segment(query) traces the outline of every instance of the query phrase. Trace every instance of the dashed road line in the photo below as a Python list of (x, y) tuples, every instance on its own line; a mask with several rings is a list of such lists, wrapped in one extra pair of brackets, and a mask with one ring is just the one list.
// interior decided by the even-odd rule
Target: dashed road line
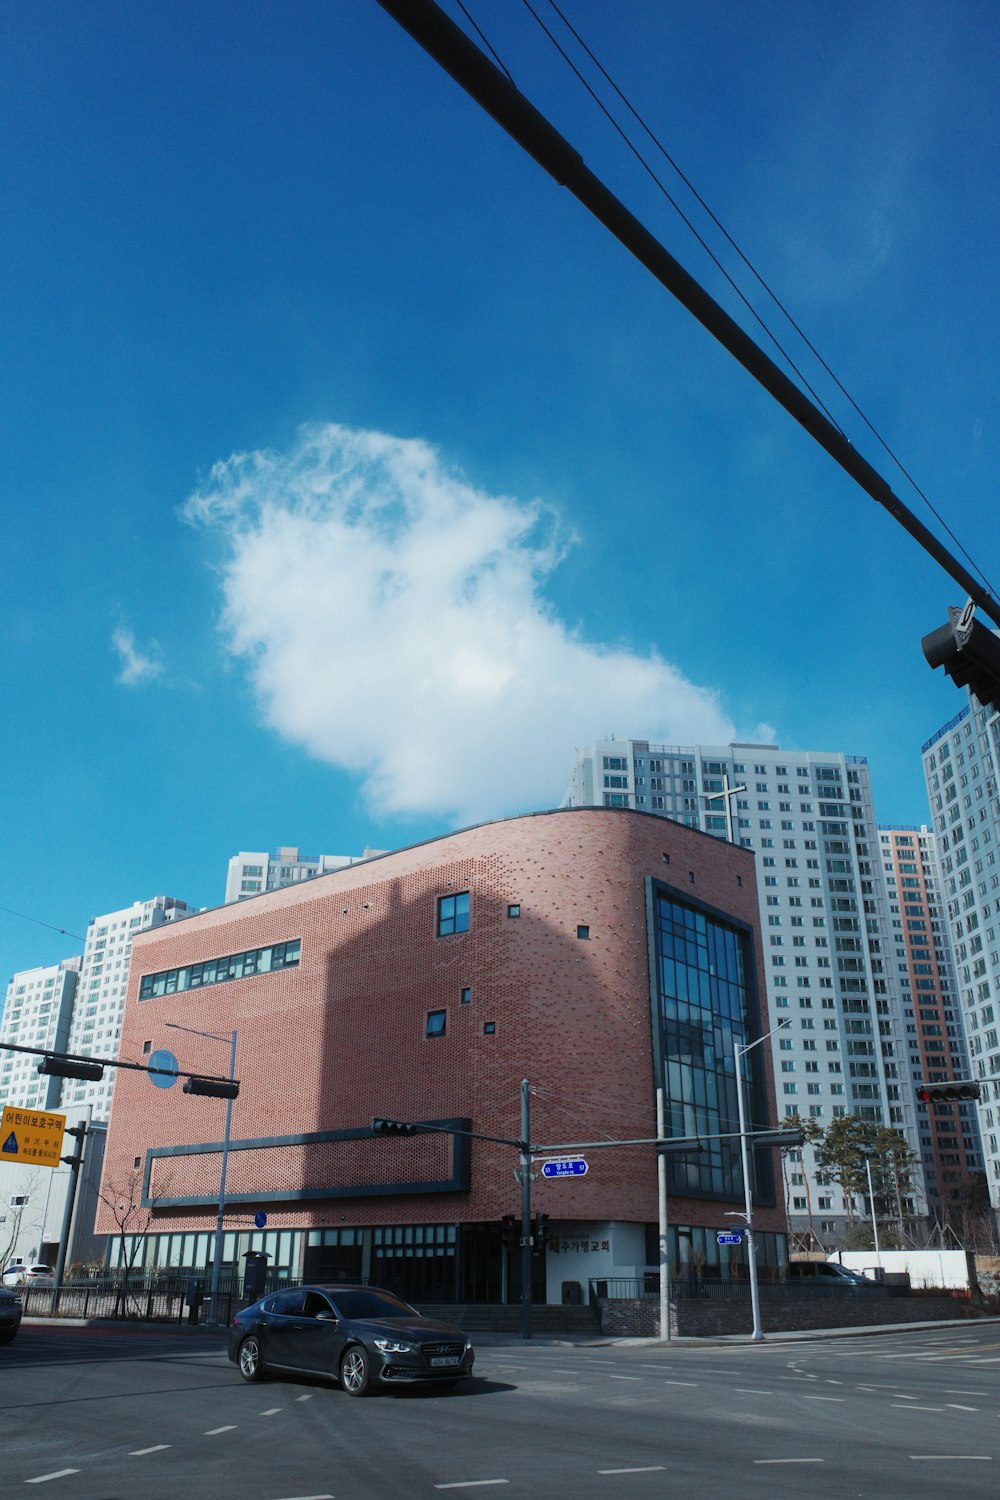
[(168, 1449), (173, 1445), (167, 1444), (158, 1444), (138, 1450), (131, 1450), (128, 1456), (143, 1456)]
[(77, 1469), (73, 1468), (68, 1468), (57, 1471), (53, 1471), (47, 1474), (31, 1478), (25, 1481), (25, 1483), (32, 1484), (38, 1484), (68, 1476), (81, 1472)]
[(485, 1486), (505, 1485), (509, 1483), (508, 1479), (498, 1478), (492, 1479), (455, 1482), (434, 1485), (434, 1489), (445, 1490)]
[(627, 1381), (633, 1381), (637, 1382), (641, 1381), (641, 1377), (612, 1374), (608, 1378), (612, 1380)]
[(281, 1412), (282, 1408), (271, 1408), (263, 1410), (259, 1414), (260, 1417), (269, 1417)]
[(846, 1398), (841, 1398), (815, 1395), (806, 1395), (802, 1398), (818, 1401), (837, 1403), (842, 1404), (846, 1403)]
[(949, 1408), (972, 1413), (980, 1411), (978, 1410), (980, 1409), (969, 1406), (956, 1403), (947, 1403)]
[(663, 1472), (666, 1466), (659, 1465), (657, 1466), (650, 1466), (606, 1469), (600, 1469), (596, 1472), (603, 1476), (609, 1475), (654, 1472)]
[(948, 1462), (961, 1461), (992, 1461), (992, 1455), (944, 1454), (909, 1454), (911, 1461), (944, 1461)]
[(791, 1464), (822, 1464), (826, 1460), (819, 1458), (807, 1457), (809, 1458), (785, 1458), (763, 1459), (754, 1460), (753, 1463), (758, 1466), (768, 1465)]
[(940, 1407), (918, 1405), (908, 1406), (903, 1406), (898, 1403), (893, 1403), (894, 1409), (902, 1409), (910, 1411), (941, 1412), (945, 1409)]
[(739, 1393), (772, 1396), (774, 1392), (767, 1390), (752, 1388), (734, 1388), (734, 1393)]
[(302, 1394), (294, 1399), (298, 1402), (305, 1402), (313, 1399), (311, 1392), (310, 1394)]
[(202, 1435), (216, 1435), (227, 1432), (232, 1430), (236, 1430), (236, 1424), (228, 1424), (212, 1429), (206, 1430)]
[(683, 1386), (695, 1388), (700, 1384), (697, 1382), (671, 1379), (667, 1379), (663, 1382), (668, 1385)]

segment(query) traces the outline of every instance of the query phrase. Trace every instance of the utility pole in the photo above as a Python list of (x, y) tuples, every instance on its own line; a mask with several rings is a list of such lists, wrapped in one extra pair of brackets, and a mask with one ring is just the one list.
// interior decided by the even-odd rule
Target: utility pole
[(88, 1133), (87, 1121), (81, 1120), (76, 1127), (68, 1128), (64, 1134), (75, 1137), (76, 1147), (73, 1155), (60, 1158), (70, 1167), (70, 1180), (68, 1186), (57, 1261), (54, 1273), (54, 1281), (49, 1314), (55, 1315), (66, 1263), (78, 1187), (79, 1170), (84, 1160), (85, 1139)]
[(521, 1268), (522, 1338), (526, 1341), (532, 1337), (532, 1308), (531, 1301), (532, 1285), (531, 1158), (530, 1133), (530, 1084), (526, 1079), (521, 1081), (521, 1185)]

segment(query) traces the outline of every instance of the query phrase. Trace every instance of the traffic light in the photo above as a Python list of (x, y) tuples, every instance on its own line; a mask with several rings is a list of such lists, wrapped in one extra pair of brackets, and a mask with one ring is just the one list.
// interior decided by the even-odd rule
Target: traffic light
[(501, 1232), (502, 1244), (505, 1249), (515, 1249), (519, 1243), (518, 1221), (514, 1214), (504, 1214), (501, 1219)]
[(538, 1213), (535, 1217), (533, 1233), (535, 1250), (544, 1249), (547, 1243), (548, 1235), (548, 1215), (544, 1213)]
[(415, 1123), (402, 1121), (393, 1119), (373, 1118), (371, 1127), (374, 1134), (412, 1135), (416, 1132), (418, 1127)]
[(974, 618), (974, 607), (970, 601), (961, 611), (953, 607), (948, 608), (949, 622), (922, 638), (921, 644), (926, 659), (932, 668), (943, 666), (946, 674), (960, 687), (968, 687), (984, 707), (1000, 711), (1000, 638), (990, 629)]
[(755, 1132), (750, 1137), (750, 1142), (754, 1148), (763, 1147), (771, 1148), (776, 1147), (783, 1149), (797, 1147), (801, 1147), (805, 1141), (805, 1132), (800, 1128), (789, 1128)]
[(234, 1099), (238, 1097), (239, 1091), (239, 1082), (235, 1080), (212, 1079), (200, 1077), (188, 1077), (183, 1086), (183, 1092), (190, 1095), (217, 1098)]
[(979, 1100), (981, 1092), (980, 1083), (970, 1080), (953, 1080), (948, 1082), (933, 1084), (921, 1084), (916, 1087), (916, 1099), (923, 1103)]
[(104, 1069), (102, 1064), (83, 1060), (75, 1060), (58, 1057), (47, 1056), (37, 1065), (37, 1072), (42, 1075), (48, 1075), (88, 1081), (97, 1081), (102, 1080)]

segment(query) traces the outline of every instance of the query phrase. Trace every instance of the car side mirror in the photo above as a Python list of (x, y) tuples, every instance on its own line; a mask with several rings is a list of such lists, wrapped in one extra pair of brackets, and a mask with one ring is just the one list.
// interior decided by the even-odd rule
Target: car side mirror
[(335, 1323), (339, 1321), (336, 1315), (331, 1311), (320, 1311), (315, 1316), (317, 1321), (321, 1321)]

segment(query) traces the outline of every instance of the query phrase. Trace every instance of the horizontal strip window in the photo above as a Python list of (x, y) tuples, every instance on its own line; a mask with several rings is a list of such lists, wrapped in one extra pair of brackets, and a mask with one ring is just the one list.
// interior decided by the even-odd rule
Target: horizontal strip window
[(139, 998), (143, 1000), (297, 966), (300, 962), (301, 940), (297, 939), (258, 949), (219, 958), (188, 966), (143, 976), (141, 980)]

